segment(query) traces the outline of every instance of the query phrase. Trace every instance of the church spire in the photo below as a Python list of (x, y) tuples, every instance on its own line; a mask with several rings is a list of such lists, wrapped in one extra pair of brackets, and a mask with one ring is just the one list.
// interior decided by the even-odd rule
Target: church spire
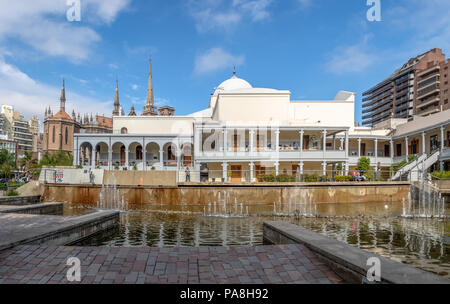
[(60, 101), (60, 111), (65, 112), (65, 105), (66, 101), (65, 92), (65, 81), (63, 77), (63, 82), (62, 87)]
[(118, 83), (118, 79), (116, 79), (116, 85), (115, 96), (114, 105), (113, 116), (119, 116), (120, 114), (120, 105), (119, 98)]
[(149, 71), (148, 84), (147, 101), (143, 115), (146, 116), (156, 116), (156, 109), (154, 105), (154, 94), (153, 90), (152, 73), (152, 67), (151, 58), (150, 56), (149, 65)]
[(137, 116), (137, 115), (135, 111), (134, 105), (132, 105), (131, 108), (131, 110), (128, 116)]

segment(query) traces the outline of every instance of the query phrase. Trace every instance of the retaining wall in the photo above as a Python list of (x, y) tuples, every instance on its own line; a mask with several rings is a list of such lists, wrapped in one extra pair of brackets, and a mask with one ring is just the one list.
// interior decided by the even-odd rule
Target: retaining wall
[[(263, 185), (259, 184), (249, 185), (224, 185), (220, 186), (214, 185), (183, 186), (173, 187), (146, 187), (118, 186), (121, 195), (130, 204), (181, 204), (202, 205), (211, 202), (219, 201), (219, 195), (223, 200), (224, 192), (228, 193), (231, 201), (237, 199), (240, 203), (249, 204), (272, 204), (281, 200), (282, 204), (292, 199), (297, 200), (308, 199), (311, 194), (313, 203), (332, 203), (399, 202), (408, 198), (410, 183), (344, 183), (324, 184), (291, 184), (287, 185), (275, 184)], [(68, 185), (47, 185), (43, 200), (47, 202), (68, 202), (90, 204), (97, 203), (102, 190), (102, 186)]]
[(1, 197), (0, 200), (0, 206), (22, 206), (36, 204), (40, 202), (40, 200), (41, 196), (17, 196), (15, 197)]

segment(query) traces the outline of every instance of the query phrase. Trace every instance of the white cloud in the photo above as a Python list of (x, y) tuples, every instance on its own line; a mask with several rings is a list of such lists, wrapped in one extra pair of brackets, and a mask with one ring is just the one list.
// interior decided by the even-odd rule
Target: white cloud
[(242, 55), (233, 55), (227, 52), (221, 48), (211, 48), (204, 53), (198, 56), (195, 61), (195, 65), (194, 74), (205, 74), (226, 68), (231, 68), (235, 65), (242, 65), (246, 58)]
[(136, 90), (140, 87), (136, 84), (132, 84), (131, 86), (132, 90)]
[(243, 20), (249, 19), (254, 22), (259, 22), (268, 19), (270, 16), (269, 8), (273, 0), (235, 0), (231, 1), (225, 0), (187, 0), (188, 12), (194, 19), (196, 23), (196, 29), (200, 32), (204, 32), (212, 30), (221, 30), (227, 32), (233, 31)]
[(354, 73), (361, 72), (369, 68), (377, 59), (377, 57), (374, 53), (370, 52), (368, 46), (367, 47), (369, 36), (365, 36), (363, 40), (357, 44), (346, 46), (342, 46), (337, 48), (332, 54), (330, 60), (326, 64), (327, 70), (332, 73), (337, 74)]
[(92, 46), (102, 39), (96, 31), (89, 27), (91, 19), (97, 23), (104, 23), (109, 24), (114, 21), (120, 11), (124, 9), (130, 2), (130, 0), (112, 0), (108, 1), (96, 0), (82, 0), (81, 22), (68, 22), (66, 19), (66, 11), (70, 7), (66, 6), (66, 1), (44, 0), (35, 0), (31, 1), (21, 0), (9, 1), (11, 0), (0, 0), (0, 46), (7, 45), (10, 39), (19, 41), (47, 55), (54, 56), (64, 56), (75, 62), (85, 60), (89, 56)]
[[(39, 82), (33, 79), (13, 65), (6, 63), (0, 55), (0, 103), (13, 106), (15, 110), (21, 113), (28, 119), (33, 115), (37, 115), (41, 122), (43, 122), (43, 111), (50, 106), (55, 114), (59, 109), (59, 100), (61, 87), (50, 86)], [(104, 109), (112, 109), (113, 100), (109, 101), (101, 101), (75, 93), (70, 88), (70, 83), (66, 82), (66, 112), (71, 114), (74, 109), (77, 113), (81, 108), (84, 113), (89, 113), (110, 114)]]

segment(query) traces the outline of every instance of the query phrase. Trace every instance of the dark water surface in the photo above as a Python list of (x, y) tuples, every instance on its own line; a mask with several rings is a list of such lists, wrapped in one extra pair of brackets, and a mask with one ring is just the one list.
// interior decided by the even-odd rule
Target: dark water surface
[[(410, 219), (398, 218), (402, 213), (403, 203), (356, 203), (354, 204), (320, 204), (312, 210), (322, 218), (304, 218), (296, 219), (292, 217), (274, 216), (274, 205), (249, 205), (248, 212), (250, 216), (241, 218), (208, 216), (208, 207), (200, 206), (178, 206), (134, 205), (128, 206), (128, 210), (121, 213), (121, 222), (118, 228), (84, 241), (78, 245), (91, 246), (138, 247), (146, 246), (157, 247), (202, 246), (233, 246), (237, 245), (250, 246), (262, 245), (263, 239), (263, 221), (286, 220), (316, 232), (368, 251), (377, 253), (388, 258), (450, 278), (450, 224), (448, 220), (436, 219)], [(63, 214), (67, 216), (85, 214), (97, 206), (66, 203)], [(276, 213), (288, 212), (289, 206), (275, 207)], [(446, 213), (448, 216), (450, 209), (447, 205)], [(246, 206), (243, 213), (247, 215)]]

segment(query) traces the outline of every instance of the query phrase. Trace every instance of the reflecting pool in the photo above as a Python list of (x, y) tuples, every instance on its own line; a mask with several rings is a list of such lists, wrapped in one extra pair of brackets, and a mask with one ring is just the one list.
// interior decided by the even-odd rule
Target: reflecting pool
[[(217, 204), (215, 213), (213, 205), (184, 206), (166, 205), (129, 205), (126, 210), (121, 212), (121, 222), (118, 228), (83, 241), (78, 245), (91, 246), (135, 247), (149, 246), (154, 247), (219, 246), (233, 246), (237, 245), (250, 246), (263, 245), (263, 221), (286, 220), (327, 236), (371, 252), (375, 252), (385, 257), (450, 278), (450, 237), (449, 232), (450, 225), (448, 219), (438, 218), (401, 218), (405, 208), (405, 203), (365, 203), (343, 204), (302, 204), (294, 206), (283, 205), (276, 203), (272, 205), (242, 205), (231, 203), (230, 207), (222, 206), (226, 212), (221, 215)], [(67, 203), (64, 209), (64, 215), (69, 216), (85, 214), (96, 209), (98, 205), (82, 205)], [(449, 215), (450, 208), (446, 205), (444, 214)], [(297, 212), (293, 210), (304, 210), (305, 212)]]

